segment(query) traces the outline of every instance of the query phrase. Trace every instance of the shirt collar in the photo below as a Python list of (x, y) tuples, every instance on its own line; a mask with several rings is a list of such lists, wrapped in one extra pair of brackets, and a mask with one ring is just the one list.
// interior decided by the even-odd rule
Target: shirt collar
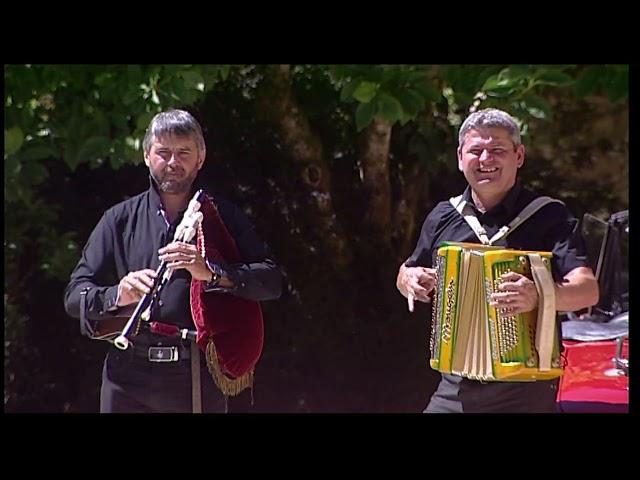
[(150, 184), (149, 191), (150, 205), (155, 211), (159, 211), (164, 209), (158, 189), (158, 187), (154, 179), (149, 174), (149, 180)]
[[(518, 204), (518, 200), (523, 188), (519, 179), (517, 179), (515, 184), (509, 191), (502, 201), (485, 213), (493, 212), (492, 213), (497, 211), (497, 209), (503, 208), (507, 214), (517, 213), (516, 208)], [(462, 195), (462, 200), (469, 204), (471, 206), (477, 211), (477, 209), (471, 195), (471, 189), (468, 185)]]
[[(159, 213), (164, 212), (164, 209), (158, 188), (158, 186), (156, 182), (150, 174), (149, 179), (150, 185), (149, 190), (150, 205), (153, 210)], [(191, 190), (192, 196), (201, 186), (197, 177), (192, 185)], [(186, 209), (186, 208), (179, 213), (182, 214)]]

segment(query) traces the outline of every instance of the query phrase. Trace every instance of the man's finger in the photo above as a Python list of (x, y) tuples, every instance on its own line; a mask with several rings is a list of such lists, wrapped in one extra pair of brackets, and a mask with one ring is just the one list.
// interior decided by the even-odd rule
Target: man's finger
[(150, 292), (150, 288), (137, 278), (134, 278), (132, 282), (131, 283), (132, 285), (135, 289), (144, 293), (148, 293)]
[(522, 278), (527, 278), (522, 275), (516, 272), (511, 271), (513, 272), (507, 272), (502, 274), (500, 278), (503, 280), (514, 281), (516, 281)]

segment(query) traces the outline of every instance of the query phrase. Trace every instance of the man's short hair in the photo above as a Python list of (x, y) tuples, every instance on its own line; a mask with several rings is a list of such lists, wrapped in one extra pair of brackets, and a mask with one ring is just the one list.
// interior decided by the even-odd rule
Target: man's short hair
[(143, 142), (143, 148), (145, 153), (149, 153), (154, 140), (167, 135), (190, 136), (194, 136), (199, 151), (205, 151), (205, 144), (201, 128), (198, 122), (189, 112), (183, 110), (173, 109), (163, 112), (161, 112), (154, 116), (147, 128)]
[(462, 148), (465, 136), (469, 130), (481, 130), (489, 128), (502, 128), (509, 132), (511, 138), (515, 149), (521, 144), (520, 130), (514, 118), (506, 112), (495, 108), (488, 108), (474, 112), (468, 116), (462, 124), (459, 131), (458, 140), (458, 149)]

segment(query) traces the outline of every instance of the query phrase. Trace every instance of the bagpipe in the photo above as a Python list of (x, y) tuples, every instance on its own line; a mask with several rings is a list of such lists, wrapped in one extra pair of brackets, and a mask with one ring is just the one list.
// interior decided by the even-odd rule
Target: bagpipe
[[(163, 260), (157, 268), (153, 286), (150, 291), (141, 298), (130, 316), (117, 315), (91, 323), (81, 320), (81, 327), (90, 338), (109, 341), (120, 349), (126, 350), (140, 332), (146, 331), (165, 336), (176, 337), (193, 341), (206, 355), (207, 366), (216, 384), (225, 395), (236, 395), (253, 384), (254, 369), (262, 352), (264, 337), (262, 312), (259, 302), (242, 298), (226, 292), (204, 292), (204, 282), (192, 278), (190, 288), (191, 315), (196, 330), (181, 328), (174, 325), (153, 321), (153, 309), (163, 289), (170, 280), (172, 270), (167, 268), (167, 263)], [(176, 230), (173, 241), (190, 242), (196, 235), (196, 245), (203, 258), (219, 263), (231, 264), (243, 262), (238, 246), (226, 227), (212, 199), (199, 190), (190, 202), (182, 220)], [(81, 295), (81, 317), (84, 316), (84, 301), (86, 295)]]
[[(139, 333), (140, 327), (142, 322), (149, 323), (152, 310), (156, 303), (163, 288), (170, 280), (173, 270), (167, 267), (167, 262), (163, 260), (157, 268), (153, 285), (149, 293), (145, 294), (140, 300), (131, 316), (123, 328), (121, 333), (112, 341), (117, 348), (124, 350), (128, 348), (131, 338)], [(199, 211), (206, 195), (202, 190), (198, 190), (195, 195), (189, 203), (182, 220), (176, 229), (172, 242), (180, 241), (188, 243), (192, 240), (200, 226), (203, 219), (203, 214)]]

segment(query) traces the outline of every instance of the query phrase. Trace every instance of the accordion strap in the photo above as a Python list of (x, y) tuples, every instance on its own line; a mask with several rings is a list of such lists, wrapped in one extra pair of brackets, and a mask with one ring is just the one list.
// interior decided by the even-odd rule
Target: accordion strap
[(487, 233), (478, 220), (475, 214), (474, 210), (468, 202), (462, 199), (462, 195), (450, 198), (450, 202), (453, 206), (465, 219), (483, 245), (492, 245), (498, 240), (505, 237), (540, 209), (550, 203), (557, 203), (564, 204), (561, 201), (547, 196), (542, 196), (538, 197), (531, 202), (507, 225), (501, 227), (495, 235), (489, 240)]
[(535, 345), (539, 358), (539, 365), (538, 367), (540, 371), (549, 371), (551, 368), (551, 363), (553, 352), (554, 338), (556, 325), (555, 322), (556, 315), (555, 302), (555, 288), (553, 279), (551, 274), (543, 262), (542, 258), (539, 254), (531, 253), (527, 255), (529, 259), (531, 268), (532, 276), (538, 292), (538, 314), (537, 319)]

